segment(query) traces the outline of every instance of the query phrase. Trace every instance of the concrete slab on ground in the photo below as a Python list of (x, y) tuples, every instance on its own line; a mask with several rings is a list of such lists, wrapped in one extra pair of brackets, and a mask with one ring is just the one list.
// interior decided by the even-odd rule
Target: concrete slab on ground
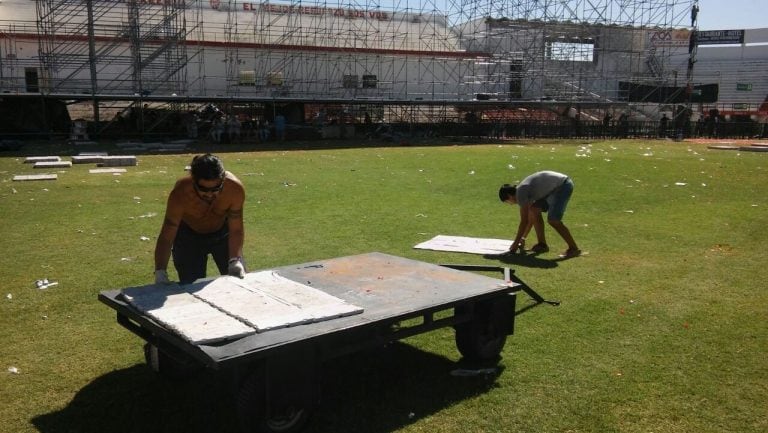
[(40, 162), (36, 162), (33, 166), (33, 168), (68, 168), (72, 166), (72, 161), (42, 161)]
[(71, 158), (73, 164), (97, 164), (103, 161), (104, 156), (86, 155), (79, 155), (73, 156)]
[(98, 168), (96, 169), (90, 169), (89, 172), (91, 174), (96, 174), (107, 173), (116, 174), (123, 173), (127, 172), (127, 170), (123, 168)]
[(708, 146), (709, 149), (722, 150), (739, 150), (740, 146), (730, 145), (724, 145), (720, 144), (722, 145), (712, 145)]
[(57, 180), (57, 174), (36, 174), (32, 175), (16, 175), (13, 177), (13, 181), (26, 181), (49, 180)]
[(768, 147), (762, 146), (742, 146), (738, 149), (742, 151), (757, 152), (768, 152)]
[(103, 167), (109, 167), (132, 166), (137, 166), (137, 161), (136, 156), (107, 156), (102, 158), (102, 162), (98, 163), (98, 166)]
[(56, 162), (61, 161), (61, 157), (57, 156), (33, 156), (31, 157), (27, 157), (24, 162), (25, 163), (31, 163), (33, 164), (39, 162)]

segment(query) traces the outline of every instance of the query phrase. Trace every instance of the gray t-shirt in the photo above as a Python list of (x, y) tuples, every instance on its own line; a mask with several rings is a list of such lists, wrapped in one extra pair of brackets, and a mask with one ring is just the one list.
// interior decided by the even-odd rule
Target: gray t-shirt
[(517, 187), (516, 192), (516, 198), (518, 205), (523, 206), (541, 199), (547, 196), (564, 183), (568, 177), (567, 175), (552, 171), (541, 171), (532, 174), (523, 179)]

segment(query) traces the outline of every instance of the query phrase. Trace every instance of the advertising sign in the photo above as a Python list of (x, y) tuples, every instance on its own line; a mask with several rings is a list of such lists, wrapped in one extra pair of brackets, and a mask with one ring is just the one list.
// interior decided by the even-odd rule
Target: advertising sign
[(690, 38), (690, 30), (656, 30), (648, 33), (648, 39), (651, 46), (656, 48), (661, 47), (688, 47)]
[(698, 31), (696, 34), (697, 44), (700, 45), (733, 44), (743, 44), (745, 31), (743, 30), (717, 30), (715, 31)]

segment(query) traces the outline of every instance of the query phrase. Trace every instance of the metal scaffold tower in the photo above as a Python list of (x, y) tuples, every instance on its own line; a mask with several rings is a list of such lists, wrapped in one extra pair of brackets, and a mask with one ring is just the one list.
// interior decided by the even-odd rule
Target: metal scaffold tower
[[(484, 83), (489, 91), (502, 88), (504, 83), (509, 83), (508, 95), (511, 99), (536, 97), (566, 101), (618, 101), (622, 99), (616, 83), (621, 81), (663, 86), (673, 80), (677, 71), (684, 72), (684, 52), (680, 48), (688, 44), (687, 21), (692, 1), (646, 0), (570, 0), (552, 1), (524, 0), (496, 2), (482, 0), (452, 4), (460, 10), (456, 14), (469, 47), (493, 53), (485, 71), (477, 76), (477, 81)], [(467, 7), (472, 10), (473, 20), (465, 20)]]
[(226, 79), (228, 95), (277, 97), (299, 95), (310, 98), (451, 101), (475, 99), (510, 100), (545, 98), (566, 101), (616, 102), (626, 99), (619, 82), (657, 86), (674, 86), (677, 76), (685, 77), (690, 28), (687, 21), (694, 1), (686, 0), (500, 0), (396, 0), (384, 3), (376, 0), (306, 2), (299, 0), (276, 3), (236, 3), (231, 0), (218, 6), (223, 15), (209, 15), (205, 35), (208, 41), (222, 41), (225, 47), (222, 62), (227, 65), (222, 77), (212, 73), (206, 80)]
[(165, 1), (37, 0), (40, 62), (44, 90), (51, 93), (134, 94), (168, 94), (246, 98), (366, 99), (381, 101), (555, 100), (589, 102), (615, 102), (626, 100), (627, 89), (637, 85), (673, 87), (686, 80), (692, 0), (408, 0), (351, 0), (250, 2), (239, 0), (193, 1), (169, 0)]
[[(454, 120), (478, 110), (505, 110), (514, 107), (544, 107), (557, 117), (570, 110), (629, 106), (638, 117), (657, 118), (662, 106), (685, 104), (686, 90), (695, 104), (698, 91), (692, 69), (696, 56), (694, 9), (699, 7), (695, 0), (150, 0), (35, 0), (34, 18), (23, 18), (36, 32), (13, 30), (24, 24), (19, 19), (0, 28), (0, 76), (4, 91), (34, 93), (61, 100), (92, 102), (95, 119), (111, 100), (123, 104), (122, 109), (168, 104), (223, 104), (230, 108), (242, 104), (260, 104), (259, 113), (275, 112), (275, 107), (293, 105), (298, 117), (307, 105), (335, 107), (356, 118), (387, 116), (409, 122)], [(24, 6), (23, 0), (8, 0), (2, 4), (8, 11), (10, 2)]]
[(188, 29), (183, 2), (168, 1), (153, 5), (139, 0), (120, 2), (96, 0), (36, 0), (39, 52), (42, 78), (40, 88), (41, 93), (51, 95), (73, 95), (90, 94), (94, 99), (94, 116), (98, 121), (99, 99), (119, 95), (183, 94), (186, 90), (188, 57), (186, 39), (193, 27)]
[(385, 7), (376, 2), (364, 1), (332, 1), (318, 2), (292, 1), (277, 3), (232, 3), (220, 6), (219, 10), (226, 9), (226, 17), (217, 17), (214, 13), (206, 25), (208, 41), (223, 39), (227, 48), (222, 60), (227, 66), (225, 79), (232, 94), (277, 97), (296, 94), (318, 98), (394, 98), (453, 99), (457, 97), (456, 83), (460, 82), (470, 64), (470, 60), (460, 45), (457, 35), (447, 24), (446, 17), (434, 4), (414, 2), (410, 5), (400, 2)]

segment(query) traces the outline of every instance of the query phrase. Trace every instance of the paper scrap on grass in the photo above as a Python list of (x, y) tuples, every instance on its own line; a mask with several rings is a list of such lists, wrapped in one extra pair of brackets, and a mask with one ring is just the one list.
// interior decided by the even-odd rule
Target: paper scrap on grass
[(416, 245), (412, 248), (440, 251), (459, 252), (478, 254), (500, 254), (508, 252), (513, 240), (486, 238), (480, 238), (442, 235), (437, 235), (431, 239)]
[(182, 285), (163, 286), (157, 285), (126, 289), (122, 291), (124, 298), (137, 309), (159, 321), (192, 343), (199, 344), (238, 338), (258, 332), (315, 322), (362, 313), (363, 309), (317, 289), (290, 280), (273, 271), (248, 273), (244, 279), (227, 276), (208, 281)]

